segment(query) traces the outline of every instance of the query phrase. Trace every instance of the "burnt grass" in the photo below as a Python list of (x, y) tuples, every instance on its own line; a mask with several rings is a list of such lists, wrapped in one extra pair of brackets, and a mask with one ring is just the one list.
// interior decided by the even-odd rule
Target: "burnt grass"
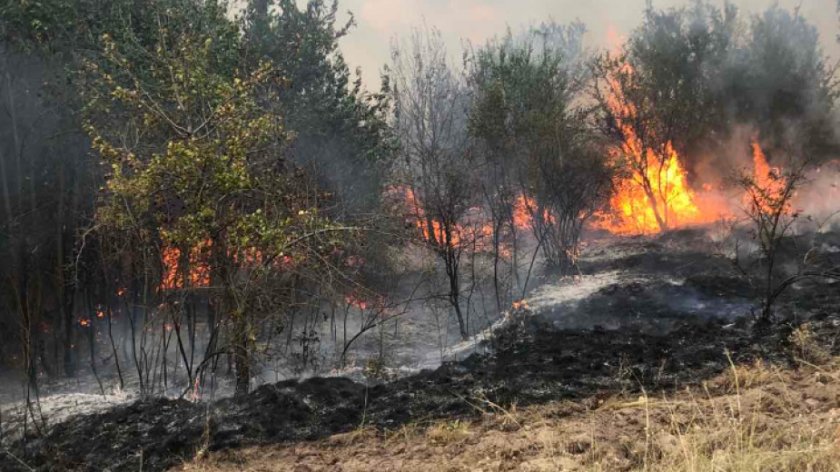
[[(161, 471), (194, 457), (200, 451), (314, 439), (351, 430), (363, 425), (395, 430), (404, 424), (442, 418), (465, 418), (512, 405), (523, 406), (561, 400), (577, 400), (594, 409), (602, 398), (621, 393), (670, 391), (692, 385), (697, 385), (729, 368), (731, 363), (749, 363), (759, 358), (796, 368), (789, 340), (791, 331), (805, 318), (785, 320), (757, 334), (747, 317), (732, 319), (670, 315), (666, 310), (657, 311), (655, 295), (664, 287), (630, 282), (606, 287), (576, 308), (587, 313), (595, 310), (628, 317), (619, 327), (562, 328), (548, 316), (530, 316), (525, 312), (518, 313), (492, 340), (493, 351), (388, 383), (369, 386), (343, 378), (310, 378), (261, 386), (245, 397), (224, 399), (208, 405), (162, 398), (143, 400), (95, 414), (76, 416), (51, 428), (44, 436), (27, 438), (0, 454), (0, 470)], [(591, 263), (588, 272), (616, 269), (646, 273), (667, 267), (669, 275), (684, 268), (685, 285), (693, 291), (718, 297), (742, 296), (752, 287), (725, 267), (723, 260), (686, 250), (679, 256), (668, 254), (667, 240), (647, 249), (647, 256), (636, 254), (597, 267)], [(816, 341), (835, 354), (840, 354), (840, 285), (805, 285), (782, 302), (790, 312), (806, 312)], [(651, 318), (670, 320), (666, 323), (639, 323), (638, 312), (650, 304)]]

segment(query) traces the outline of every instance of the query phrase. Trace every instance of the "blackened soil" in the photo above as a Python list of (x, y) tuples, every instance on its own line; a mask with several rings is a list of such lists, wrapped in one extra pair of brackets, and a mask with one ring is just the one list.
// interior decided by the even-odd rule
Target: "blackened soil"
[[(728, 351), (735, 363), (765, 358), (781, 364), (791, 362), (785, 343), (790, 329), (777, 328), (757, 338), (744, 328), (717, 321), (683, 321), (666, 334), (652, 334), (638, 329), (573, 331), (556, 329), (534, 317), (522, 316), (495, 337), (496, 353), (446, 365), (392, 383), (370, 387), (342, 378), (317, 378), (266, 385), (242, 398), (222, 400), (210, 405), (163, 399), (142, 401), (98, 414), (75, 417), (55, 427), (43, 438), (30, 438), (26, 447), (19, 443), (10, 453), (0, 453), (0, 470), (159, 471), (195, 456), (201, 449), (215, 450), (246, 445), (317, 438), (353, 429), (364, 423), (392, 429), (408, 422), (443, 417), (465, 417), (501, 406), (533, 404), (561, 399), (596, 399), (619, 392), (667, 390), (703, 381), (729, 367)], [(835, 311), (812, 322), (816, 337), (839, 353), (840, 315)]]

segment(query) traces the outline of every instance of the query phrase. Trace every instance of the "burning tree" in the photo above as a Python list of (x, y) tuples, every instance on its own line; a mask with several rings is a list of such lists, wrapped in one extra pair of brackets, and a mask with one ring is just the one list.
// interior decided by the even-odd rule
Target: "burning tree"
[(801, 215), (793, 206), (797, 192), (805, 182), (809, 161), (790, 159), (784, 168), (770, 165), (765, 154), (757, 140), (752, 143), (753, 173), (742, 175), (737, 182), (744, 191), (743, 201), (746, 214), (750, 222), (754, 238), (758, 243), (763, 265), (762, 269), (763, 301), (759, 322), (760, 326), (772, 321), (774, 303), (791, 285), (805, 278), (816, 278), (840, 280), (840, 268), (815, 266), (809, 256), (810, 251), (806, 253), (797, 272), (780, 278), (778, 267), (783, 240), (790, 235), (790, 229)]
[(748, 124), (759, 131), (769, 150), (800, 149), (817, 161), (833, 154), (837, 144), (832, 122), (835, 99), (831, 76), (820, 48), (816, 30), (797, 13), (775, 6), (742, 22), (735, 5), (727, 4), (720, 8), (699, 0), (686, 7), (663, 10), (647, 7), (642, 25), (632, 33), (629, 39), (595, 62), (594, 96), (599, 105), (605, 133), (614, 139), (613, 160), (625, 170), (602, 226), (617, 233), (652, 233), (687, 224), (707, 223), (728, 212), (716, 198), (706, 199), (699, 180), (700, 158), (713, 166), (730, 167), (730, 142), (740, 125)]
[(683, 118), (675, 114), (664, 113), (662, 102), (650, 94), (650, 89), (628, 61), (628, 57), (625, 52), (617, 57), (606, 55), (597, 64), (595, 95), (602, 107), (609, 135), (614, 136), (618, 143), (611, 152), (614, 161), (625, 170), (625, 177), (620, 180), (611, 206), (617, 211), (618, 223), (607, 223), (607, 227), (618, 232), (656, 232), (666, 230), (679, 224), (693, 222), (699, 219), (700, 213), (694, 201), (693, 193), (688, 185), (686, 172), (673, 143)]
[(461, 336), (465, 339), (469, 336), (467, 323), (461, 302), (461, 259), (464, 252), (471, 244), (470, 235), (461, 225), (473, 194), (472, 171), (467, 158), (466, 97), (464, 88), (447, 63), (446, 53), (439, 31), (416, 31), (409, 50), (397, 48), (393, 51), (394, 127), (399, 140), (403, 166), (401, 170), (410, 194), (409, 206), (413, 207), (423, 239), (443, 264), (449, 285), (447, 299), (456, 316)]
[[(269, 64), (242, 73), (217, 64), (237, 48), (235, 29), (220, 37), (182, 25), (167, 24), (175, 18), (164, 16), (152, 53), (131, 57), (123, 46), (104, 35), (102, 60), (86, 63), (87, 129), (107, 168), (105, 193), (101, 196), (96, 214), (97, 232), (108, 238), (122, 237), (130, 241), (131, 251), (146, 254), (144, 271), (166, 257), (180, 259), (179, 274), (160, 273), (163, 286), (145, 284), (145, 292), (172, 289), (209, 292), (214, 310), (220, 315), (214, 322), (228, 341), (217, 352), (211, 340), (207, 355), (212, 358), (228, 351), (235, 361), (237, 393), (247, 392), (259, 318), (282, 314), (297, 285), (293, 283), (306, 266), (317, 266), (315, 253), (325, 253), (342, 243), (329, 235), (350, 229), (337, 226), (319, 214), (320, 197), (303, 174), (283, 157), (289, 139), (278, 111), (266, 107), (282, 79)], [(200, 263), (204, 276), (191, 272)], [(181, 304), (173, 304), (169, 309), (179, 312)], [(190, 384), (198, 372), (190, 371)]]

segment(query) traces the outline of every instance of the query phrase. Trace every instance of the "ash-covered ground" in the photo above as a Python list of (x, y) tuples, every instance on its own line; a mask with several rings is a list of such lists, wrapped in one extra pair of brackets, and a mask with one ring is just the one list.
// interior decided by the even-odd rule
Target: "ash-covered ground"
[[(840, 354), (840, 283), (823, 280), (809, 280), (793, 285), (777, 303), (777, 322), (769, 329), (755, 330), (751, 322), (759, 304), (760, 286), (744, 264), (743, 247), (714, 239), (707, 231), (685, 230), (649, 238), (591, 240), (581, 261), (581, 276), (564, 278), (542, 273), (522, 308), (508, 312), (475, 339), (448, 347), (445, 358), (458, 359), (436, 366), (442, 354), (431, 351), (403, 367), (406, 373), (420, 367), (432, 367), (387, 383), (368, 383), (341, 377), (316, 377), (262, 385), (246, 397), (200, 402), (162, 398), (135, 400), (105, 395), (84, 396), (77, 401), (97, 406), (69, 417), (59, 403), (43, 411), (50, 427), (39, 433), (30, 429), (28, 438), (6, 442), (0, 457), (0, 470), (145, 470), (165, 470), (206, 451), (268, 443), (313, 439), (367, 425), (390, 429), (430, 419), (468, 417), (496, 407), (537, 404), (563, 399), (586, 399), (596, 405), (597, 399), (620, 392), (672, 390), (701, 383), (731, 365), (760, 358), (779, 364), (794, 364), (787, 344), (793, 327), (808, 321), (817, 342), (835, 354)], [(840, 265), (840, 231), (808, 235), (809, 257), (835, 267)], [(785, 270), (795, 270), (802, 242), (791, 241), (779, 264)]]

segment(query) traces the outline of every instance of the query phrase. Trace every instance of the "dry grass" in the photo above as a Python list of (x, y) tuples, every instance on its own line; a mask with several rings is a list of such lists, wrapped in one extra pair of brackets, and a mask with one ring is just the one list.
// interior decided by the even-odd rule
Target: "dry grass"
[[(512, 470), (535, 471), (577, 470), (582, 471), (787, 471), (840, 472), (840, 359), (823, 358), (821, 364), (803, 360), (803, 368), (792, 371), (761, 363), (734, 367), (697, 389), (659, 397), (648, 395), (557, 403), (511, 411), (476, 400), (476, 405), (487, 405), (481, 418), (471, 423), (456, 420), (410, 425), (388, 432), (365, 429), (311, 443), (263, 447), (216, 453), (178, 468), (187, 471), (350, 471), (389, 470), (434, 471), (481, 471)], [(793, 342), (793, 349), (802, 348)]]

